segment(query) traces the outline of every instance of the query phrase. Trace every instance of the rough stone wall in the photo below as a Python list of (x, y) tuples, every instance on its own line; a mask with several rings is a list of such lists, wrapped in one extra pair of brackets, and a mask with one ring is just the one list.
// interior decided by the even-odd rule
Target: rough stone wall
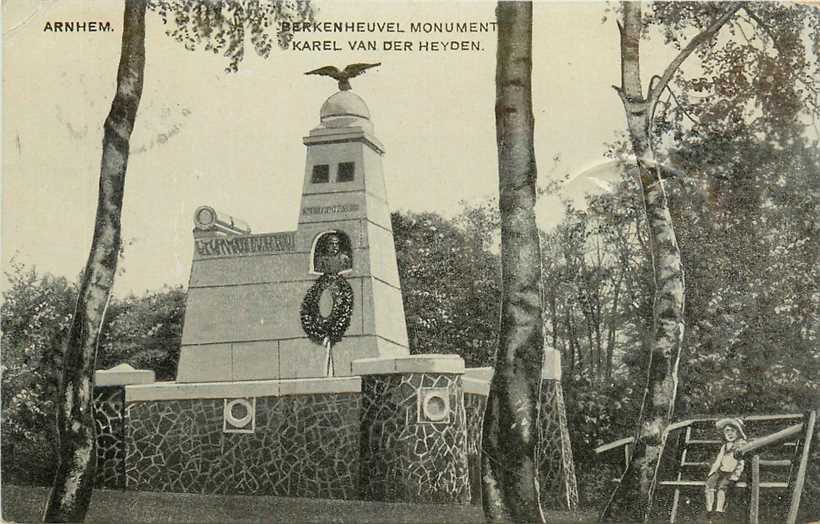
[(471, 489), (471, 500), (474, 505), (481, 505), (481, 472), (480, 461), (481, 457), (482, 429), (485, 408), (487, 399), (484, 395), (465, 393), (464, 400), (467, 424), (467, 455)]
[(97, 436), (97, 464), (95, 486), (99, 488), (124, 489), (126, 485), (125, 468), (126, 453), (125, 438), (124, 405), (124, 386), (103, 386), (95, 388), (94, 407), (94, 414)]
[[(361, 481), (363, 498), (368, 500), (435, 503), (470, 502), (469, 475), (466, 454), (467, 436), (461, 375), (409, 373), (408, 374), (370, 375), (362, 377)], [(428, 388), (448, 388), (451, 413), (448, 423), (419, 422), (418, 390)]]
[(214, 494), (233, 494), (352, 499), (358, 496), (358, 473), (360, 396), (352, 393), (256, 397), (256, 420), (254, 433), (223, 433), (224, 399), (204, 399), (130, 402), (127, 407), (127, 486), (129, 490), (141, 490)]

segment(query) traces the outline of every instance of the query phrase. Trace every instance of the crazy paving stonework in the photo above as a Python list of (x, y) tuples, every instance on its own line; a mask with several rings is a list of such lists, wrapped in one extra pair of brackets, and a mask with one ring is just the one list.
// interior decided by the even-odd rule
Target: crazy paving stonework
[[(465, 450), (467, 436), (461, 375), (409, 373), (407, 374), (371, 375), (362, 377), (361, 468), (362, 498), (368, 500), (435, 503), (470, 502), (469, 474)], [(422, 388), (448, 388), (450, 413), (447, 422), (419, 422), (419, 393)]]
[(254, 433), (223, 433), (224, 399), (169, 400), (134, 402), (127, 405), (127, 488), (131, 490), (225, 494), (265, 495), (352, 499), (358, 495), (359, 414), (360, 402), (358, 394), (337, 393), (256, 398), (256, 419)]
[(481, 503), (481, 470), (480, 461), (481, 457), (482, 431), (483, 420), (487, 397), (483, 395), (464, 393), (464, 398), (467, 426), (467, 456), (471, 487), (471, 500), (473, 504), (477, 505)]
[(546, 509), (576, 509), (578, 504), (578, 493), (571, 447), (568, 430), (561, 383), (556, 380), (542, 380), (541, 389), (540, 434), (539, 458), (539, 467), (541, 488), (540, 492), (541, 506)]
[(94, 414), (97, 436), (97, 465), (95, 483), (96, 487), (102, 487), (114, 489), (125, 489), (125, 462), (126, 456), (124, 410), (124, 386), (105, 386), (95, 388), (94, 409)]

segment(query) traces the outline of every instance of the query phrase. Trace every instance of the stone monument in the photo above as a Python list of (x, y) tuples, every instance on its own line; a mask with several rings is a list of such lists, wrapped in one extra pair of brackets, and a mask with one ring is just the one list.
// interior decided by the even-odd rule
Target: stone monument
[[(155, 382), (152, 372), (121, 366), (96, 372), (95, 404), (99, 486), (119, 489), (212, 494), (245, 494), (429, 503), (479, 503), (481, 428), (492, 369), (466, 370), (459, 355), (410, 355), (382, 164), (385, 149), (375, 136), (368, 107), (350, 88), (349, 79), (374, 65), (354, 64), (342, 71), (328, 66), (312, 72), (337, 78), (340, 89), (322, 104), (319, 124), (303, 139), (307, 152), (298, 223), (294, 231), (254, 234), (245, 222), (204, 205), (195, 210), (194, 250), (177, 377), (173, 382)], [(565, 481), (572, 464), (565, 451), (569, 443), (560, 395), (560, 361), (550, 358), (542, 386), (543, 406), (547, 409), (541, 431), (550, 438), (552, 452), (539, 458), (549, 473), (542, 481), (571, 502), (575, 486)]]
[[(330, 358), (335, 376), (351, 376), (353, 359), (408, 355), (408, 342), (389, 211), (382, 168), (383, 144), (375, 137), (369, 110), (363, 99), (348, 89), (330, 96), (320, 109), (320, 124), (304, 138), (307, 154), (297, 230), (253, 235), (245, 224), (204, 205), (195, 212), (195, 242), (177, 382), (235, 381), (319, 377), (328, 375), (326, 352), (321, 340), (312, 341), (299, 314), (310, 289), (323, 274), (341, 274), (352, 290), (352, 312), (343, 338), (333, 345)], [(326, 287), (317, 298), (325, 318), (333, 312), (335, 301)]]

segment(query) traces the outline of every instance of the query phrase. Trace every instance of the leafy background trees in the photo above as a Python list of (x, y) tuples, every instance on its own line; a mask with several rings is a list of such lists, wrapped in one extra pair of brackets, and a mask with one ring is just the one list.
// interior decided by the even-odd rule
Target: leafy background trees
[[(9, 286), (3, 294), (2, 325), (2, 476), (4, 482), (47, 485), (53, 480), (56, 462), (55, 400), (57, 395), (61, 369), (62, 352), (77, 294), (77, 286), (63, 278), (38, 273), (36, 269), (14, 264), (6, 274)], [(102, 330), (96, 369), (104, 369), (126, 362), (136, 368), (155, 370), (158, 380), (173, 380), (178, 358), (185, 304), (185, 292), (180, 286), (112, 300)]]
[(498, 308), (500, 303), (498, 257), (490, 249), (490, 241), (498, 225), (496, 217), (485, 207), (473, 206), (465, 209), (452, 221), (434, 213), (393, 213), (391, 217), (410, 345), (414, 353), (460, 353), (468, 367), (492, 366), (498, 329)]
[(2, 448), (2, 478), (4, 482), (31, 481), (46, 484), (50, 483), (54, 475), (55, 443), (56, 429), (54, 425), (56, 393), (58, 388), (62, 341), (68, 328), (76, 296), (76, 286), (65, 279), (38, 275), (35, 269), (14, 264), (6, 275), (10, 286), (3, 294), (3, 305), (0, 311), (2, 382), (2, 423), (0, 427), (0, 444)]

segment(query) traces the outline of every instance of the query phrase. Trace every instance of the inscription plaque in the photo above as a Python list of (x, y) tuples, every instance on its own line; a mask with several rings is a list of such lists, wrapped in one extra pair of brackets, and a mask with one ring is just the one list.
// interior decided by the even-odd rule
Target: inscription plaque
[(200, 257), (237, 256), (263, 254), (282, 252), (292, 252), (295, 248), (295, 232), (280, 233), (219, 238), (196, 239), (195, 243), (196, 253)]

